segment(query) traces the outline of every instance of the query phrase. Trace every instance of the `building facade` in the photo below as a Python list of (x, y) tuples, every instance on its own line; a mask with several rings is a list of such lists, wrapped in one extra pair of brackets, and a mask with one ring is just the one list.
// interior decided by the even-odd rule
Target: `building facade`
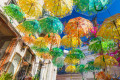
[(10, 18), (6, 15), (2, 9), (2, 8), (4, 5), (8, 5), (10, 3), (15, 3), (16, 5), (16, 1), (14, 0), (5, 0), (0, 3), (0, 76), (3, 73), (12, 73), (13, 77), (13, 79), (20, 80), (27, 79), (31, 80), (32, 78), (37, 76), (37, 80), (56, 80), (57, 67), (56, 67), (53, 65), (51, 60), (45, 60), (36, 56), (34, 52), (30, 49), (30, 45), (27, 45), (21, 38), (21, 37), (23, 34), (18, 32), (15, 27), (19, 24), (16, 20), (12, 20), (12, 22), (10, 22)]

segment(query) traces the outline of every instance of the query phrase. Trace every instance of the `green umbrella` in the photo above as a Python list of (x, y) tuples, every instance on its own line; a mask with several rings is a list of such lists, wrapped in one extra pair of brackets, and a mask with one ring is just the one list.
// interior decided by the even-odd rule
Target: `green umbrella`
[(95, 67), (94, 65), (94, 61), (90, 61), (85, 65), (87, 65), (86, 70), (91, 71), (100, 70), (100, 67)]
[(97, 13), (99, 11), (104, 10), (102, 9), (106, 8), (107, 4), (109, 4), (110, 0), (73, 0), (75, 5), (76, 5), (76, 10), (79, 12), (80, 11), (84, 13), (89, 13), (87, 14), (92, 15), (93, 13)]
[(85, 68), (88, 72), (89, 71), (93, 72), (94, 78), (95, 80), (95, 70), (100, 70), (100, 67), (95, 67), (94, 65), (94, 61), (89, 61), (86, 65), (88, 66)]
[(103, 50), (104, 53), (108, 51), (112, 48), (112, 50), (115, 46), (115, 45), (114, 41), (110, 40), (106, 40), (105, 42), (105, 40), (103, 41), (102, 42), (100, 37), (97, 37), (95, 38), (90, 41), (89, 50), (94, 52), (95, 53), (102, 52)]
[(53, 58), (52, 63), (56, 66), (58, 67), (56, 68), (60, 68), (64, 66), (64, 57), (63, 56), (59, 57), (55, 58), (57, 57)]
[(50, 55), (52, 55), (54, 59), (56, 56), (56, 58), (62, 56), (64, 55), (62, 54), (64, 54), (62, 50), (58, 48), (54, 48), (50, 51)]
[(80, 64), (79, 66), (78, 64), (76, 71), (80, 73), (81, 75), (82, 73), (82, 80), (84, 80), (83, 75), (84, 72), (86, 72), (85, 65), (84, 64)]
[(76, 58), (81, 59), (85, 58), (85, 54), (79, 49), (74, 49), (70, 51), (71, 55), (70, 53), (71, 56), (76, 56)]
[(36, 20), (26, 20), (28, 21), (24, 21), (24, 22), (19, 24), (17, 27), (21, 32), (26, 32), (34, 34), (37, 33), (41, 33), (41, 27), (38, 21)]
[(41, 19), (40, 21), (39, 19), (39, 22), (41, 26), (43, 33), (46, 33), (44, 34), (49, 33), (62, 33), (62, 32), (64, 28), (63, 24), (61, 22), (57, 17), (53, 17), (49, 16), (49, 17)]
[(7, 15), (11, 17), (9, 18), (17, 19), (15, 20), (20, 21), (24, 20), (24, 14), (21, 9), (21, 8), (16, 5), (12, 4), (10, 4), (8, 5), (3, 7), (4, 10)]
[(31, 49), (35, 50), (37, 52), (43, 53), (41, 52), (45, 53), (49, 52), (49, 48), (40, 48), (36, 46), (32, 46)]

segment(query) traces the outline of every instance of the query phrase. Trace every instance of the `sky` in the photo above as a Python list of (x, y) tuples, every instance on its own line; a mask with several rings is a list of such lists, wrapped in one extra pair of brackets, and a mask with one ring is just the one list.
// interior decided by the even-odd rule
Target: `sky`
[[(118, 13), (120, 13), (120, 0), (111, 0), (110, 4), (107, 5), (107, 9), (104, 9), (104, 10), (97, 13), (97, 21), (98, 24), (102, 24), (105, 19)], [(92, 20), (96, 15), (96, 14), (94, 15), (89, 16), (91, 15), (82, 14), (81, 12), (76, 12), (74, 8), (72, 12), (70, 15), (69, 15), (62, 18), (60, 18), (60, 20), (62, 23), (67, 22), (71, 19), (77, 17), (82, 17), (87, 19), (91, 21), (92, 21)], [(59, 35), (61, 36), (62, 37), (66, 34), (63, 33)]]
[[(120, 13), (120, 0), (112, 0), (111, 2), (107, 7), (107, 9), (105, 9), (102, 11), (98, 12), (97, 17), (97, 21), (99, 24), (103, 24), (101, 23), (105, 20), (104, 19), (109, 17), (118, 13)], [(71, 19), (77, 17), (81, 17), (91, 20), (97, 15), (90, 15), (92, 16), (86, 15), (83, 13), (83, 15), (80, 11), (80, 13), (75, 11), (73, 8), (73, 11), (71, 15), (64, 17), (60, 19), (62, 21), (60, 22), (65, 22), (66, 21), (67, 22)], [(109, 13), (110, 11), (110, 15)], [(109, 11), (109, 12), (108, 13), (108, 11)]]
[[(120, 13), (120, 0), (113, 0), (110, 2), (111, 3), (107, 5), (107, 9), (104, 9), (104, 10), (97, 13), (97, 21), (98, 24), (102, 24), (105, 19), (109, 17), (118, 13)], [(91, 15), (82, 14), (81, 12), (76, 12), (74, 8), (72, 12), (70, 15), (69, 15), (62, 18), (60, 18), (60, 20), (62, 23), (67, 22), (71, 19), (77, 17), (82, 17), (90, 20), (91, 21), (96, 15), (96, 14), (94, 15), (89, 16)], [(66, 34), (63, 33), (59, 35), (61, 36), (62, 37)], [(62, 47), (60, 48), (64, 50), (64, 48)], [(84, 37), (83, 39), (85, 39)], [(70, 50), (69, 48), (68, 50)]]

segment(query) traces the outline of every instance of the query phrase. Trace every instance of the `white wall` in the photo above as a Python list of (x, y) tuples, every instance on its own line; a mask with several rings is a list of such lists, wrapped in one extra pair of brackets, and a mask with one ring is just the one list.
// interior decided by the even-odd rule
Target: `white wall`
[[(47, 60), (45, 60), (44, 64), (42, 67), (40, 76), (40, 80), (56, 80), (57, 68), (58, 67), (56, 67), (52, 64), (51, 60)], [(50, 61), (50, 64), (45, 64), (45, 63), (49, 63), (49, 61)]]

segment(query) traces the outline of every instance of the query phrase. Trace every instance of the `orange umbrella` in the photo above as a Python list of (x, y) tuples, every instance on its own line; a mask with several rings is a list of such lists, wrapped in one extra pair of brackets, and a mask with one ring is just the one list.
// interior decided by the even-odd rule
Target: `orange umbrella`
[(52, 56), (48, 53), (36, 53), (36, 55), (44, 59), (52, 59)]
[(65, 28), (65, 33), (71, 36), (72, 35), (74, 35), (76, 37), (81, 37), (89, 34), (89, 32), (93, 29), (93, 25), (90, 21), (86, 19), (81, 17), (77, 17), (77, 18), (70, 19), (66, 25)]
[(31, 35), (30, 37), (28, 34), (24, 34), (26, 35), (22, 37), (23, 41), (24, 41), (29, 44), (33, 43), (35, 39), (35, 37)]
[(102, 71), (98, 73), (94, 76), (98, 79), (96, 80), (111, 80), (111, 76), (108, 74), (106, 74)]
[(50, 50), (53, 46), (53, 45), (58, 47), (59, 45), (60, 47), (60, 43), (61, 39), (60, 35), (53, 33), (49, 33), (51, 34), (48, 34), (44, 37), (46, 42), (49, 44), (50, 44)]

